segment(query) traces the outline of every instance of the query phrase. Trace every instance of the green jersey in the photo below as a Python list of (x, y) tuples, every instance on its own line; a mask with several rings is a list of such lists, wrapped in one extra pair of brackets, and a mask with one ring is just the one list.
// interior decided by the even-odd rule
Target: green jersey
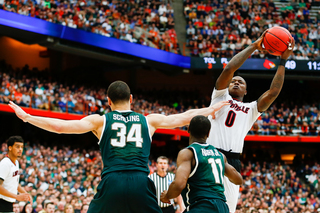
[(151, 142), (151, 135), (150, 135), (146, 117), (141, 114), (129, 110), (127, 111), (113, 111), (104, 115), (104, 125), (100, 141), (99, 142), (104, 168), (101, 174), (105, 174), (116, 171), (127, 171), (131, 170), (136, 171), (142, 171), (149, 175), (148, 159), (150, 154)]
[(186, 207), (202, 199), (219, 199), (226, 202), (226, 199), (224, 193), (223, 179), (225, 167), (223, 155), (213, 146), (208, 144), (201, 144), (196, 142), (187, 147), (187, 148), (191, 150), (194, 155), (196, 163), (194, 168), (191, 172), (185, 189), (181, 193), (183, 197)]

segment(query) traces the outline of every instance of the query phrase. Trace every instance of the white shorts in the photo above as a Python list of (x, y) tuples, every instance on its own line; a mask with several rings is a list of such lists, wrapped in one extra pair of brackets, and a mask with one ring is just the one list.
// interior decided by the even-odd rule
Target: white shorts
[(224, 178), (224, 186), (225, 190), (224, 193), (226, 197), (228, 208), (229, 206), (229, 211), (230, 213), (234, 213), (236, 211), (236, 207), (238, 202), (239, 192), (239, 185), (236, 185), (231, 182), (230, 181), (225, 175)]

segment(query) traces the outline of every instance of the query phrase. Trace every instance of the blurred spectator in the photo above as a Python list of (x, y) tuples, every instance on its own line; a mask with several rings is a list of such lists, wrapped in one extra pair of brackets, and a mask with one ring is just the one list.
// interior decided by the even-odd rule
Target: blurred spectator
[(27, 202), (24, 206), (21, 212), (22, 213), (33, 213), (33, 211), (32, 204), (29, 202)]
[(66, 204), (64, 209), (64, 213), (74, 213), (75, 212), (73, 206), (70, 204)]
[(310, 122), (310, 124), (308, 128), (309, 129), (309, 133), (308, 134), (312, 136), (317, 136), (318, 134), (318, 132), (317, 127), (316, 127), (314, 122)]
[(38, 213), (54, 213), (55, 209), (55, 207), (54, 203), (53, 203), (49, 201), (44, 201), (44, 206), (45, 208)]
[(87, 213), (89, 206), (88, 204), (83, 204), (81, 208), (81, 212), (79, 213)]
[(20, 208), (19, 203), (17, 200), (14, 204), (13, 202), (13, 212), (16, 213), (20, 213)]

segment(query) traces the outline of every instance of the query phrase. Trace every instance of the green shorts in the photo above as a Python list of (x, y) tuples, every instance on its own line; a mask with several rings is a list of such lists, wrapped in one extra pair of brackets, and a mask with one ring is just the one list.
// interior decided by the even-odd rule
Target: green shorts
[(107, 174), (103, 176), (101, 181), (98, 186), (96, 195), (94, 197), (89, 206), (88, 213), (161, 213), (161, 210), (157, 203), (156, 192), (155, 186), (151, 179), (144, 172), (132, 171), (125, 171), (121, 172), (114, 172)]
[(229, 209), (226, 203), (226, 202), (223, 201), (219, 199), (212, 199), (210, 200), (206, 199), (202, 199), (192, 204), (187, 208), (185, 212), (196, 213), (229, 213)]

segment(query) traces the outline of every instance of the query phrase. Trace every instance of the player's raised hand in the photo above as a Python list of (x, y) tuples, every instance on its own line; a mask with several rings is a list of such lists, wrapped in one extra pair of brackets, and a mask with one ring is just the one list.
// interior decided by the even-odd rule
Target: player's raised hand
[(288, 59), (288, 57), (292, 54), (295, 44), (295, 40), (292, 38), (290, 38), (291, 42), (288, 43), (288, 47), (285, 52), (282, 53), (281, 58), (282, 59), (286, 59), (284, 60)]
[(27, 193), (19, 193), (21, 194), (17, 195), (16, 200), (21, 201), (30, 201), (31, 203), (31, 196)]
[(8, 105), (15, 111), (15, 113), (17, 116), (19, 118), (25, 122), (27, 122), (26, 119), (26, 117), (29, 115), (17, 105), (14, 102), (10, 101)]
[(161, 194), (160, 198), (161, 202), (165, 203), (169, 203), (170, 204), (171, 203), (170, 199), (166, 198), (167, 192), (167, 190), (164, 190)]
[(264, 47), (262, 45), (263, 40), (264, 36), (268, 30), (265, 30), (261, 36), (253, 43), (256, 47), (258, 50), (262, 51), (266, 51)]
[(229, 105), (231, 104), (227, 101), (221, 101), (217, 103), (212, 106), (210, 106), (214, 109), (214, 113), (212, 115), (213, 120), (215, 117), (215, 113), (221, 109), (223, 107), (227, 105)]

